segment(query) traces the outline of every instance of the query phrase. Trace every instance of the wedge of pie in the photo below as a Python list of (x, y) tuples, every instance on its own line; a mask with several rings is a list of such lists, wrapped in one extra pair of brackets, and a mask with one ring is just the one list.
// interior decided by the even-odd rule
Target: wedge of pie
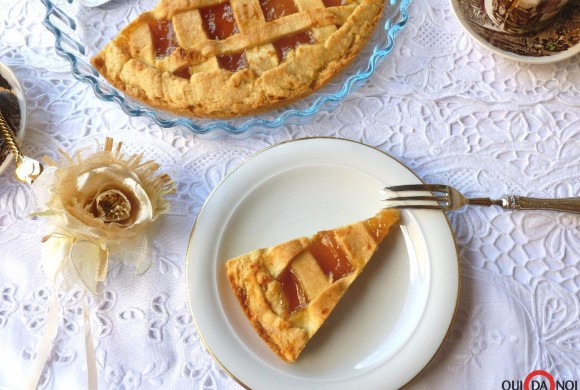
[(311, 93), (327, 82), (357, 55), (371, 35), (383, 10), (385, 0), (161, 0), (154, 9), (143, 13), (127, 26), (91, 60), (96, 69), (118, 89), (152, 106), (184, 115), (200, 117), (231, 117), (249, 114), (279, 106)]
[(331, 230), (321, 231), (309, 238), (303, 237), (291, 240), (266, 249), (258, 249), (226, 261), (226, 271), (232, 288), (242, 309), (259, 335), (280, 358), (287, 362), (294, 362), (337, 304), (348, 288), (361, 272), (393, 225), (399, 221), (399, 211), (392, 209), (384, 209), (371, 218)]

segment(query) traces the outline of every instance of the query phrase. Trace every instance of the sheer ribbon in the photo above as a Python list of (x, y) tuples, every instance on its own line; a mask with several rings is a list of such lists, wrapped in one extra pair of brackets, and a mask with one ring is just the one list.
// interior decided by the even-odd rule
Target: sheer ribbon
[[(75, 286), (79, 286), (96, 296), (100, 296), (102, 283), (106, 277), (109, 259), (109, 249), (105, 242), (97, 238), (86, 236), (82, 238), (68, 234), (62, 229), (45, 238), (42, 253), (42, 267), (52, 286), (45, 329), (34, 358), (32, 370), (26, 389), (36, 389), (58, 332), (59, 312), (58, 292), (68, 290)], [(87, 385), (89, 390), (97, 390), (98, 386), (96, 357), (90, 324), (90, 309), (85, 300), (86, 295), (83, 299), (83, 314), (85, 349), (85, 353), (87, 365)], [(148, 241), (145, 236), (132, 243), (128, 243), (127, 250), (123, 252), (124, 258), (136, 266), (137, 273), (141, 274), (147, 270), (151, 262)]]

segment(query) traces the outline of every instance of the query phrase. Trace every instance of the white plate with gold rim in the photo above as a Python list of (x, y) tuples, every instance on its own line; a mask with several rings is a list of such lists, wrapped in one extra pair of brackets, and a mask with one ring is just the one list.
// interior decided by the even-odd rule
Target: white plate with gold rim
[(209, 196), (198, 216), (191, 235), (187, 256), (186, 279), (189, 304), (201, 338), (217, 361), (238, 383), (253, 389), (295, 389), (301, 387), (323, 389), (351, 389), (357, 386), (367, 389), (399, 388), (417, 375), (437, 352), (447, 333), (456, 307), (459, 289), (459, 264), (454, 238), (448, 220), (442, 212), (425, 210), (403, 211), (400, 226), (387, 239), (295, 363), (287, 364), (281, 361), (256, 334), (240, 308), (229, 286), (224, 265), (227, 259), (257, 248), (266, 247), (300, 236), (309, 236), (319, 230), (332, 228), (373, 216), (381, 206), (379, 193), (381, 186), (421, 182), (409, 169), (380, 150), (352, 141), (330, 138), (306, 138), (276, 145), (249, 158), (226, 177)]

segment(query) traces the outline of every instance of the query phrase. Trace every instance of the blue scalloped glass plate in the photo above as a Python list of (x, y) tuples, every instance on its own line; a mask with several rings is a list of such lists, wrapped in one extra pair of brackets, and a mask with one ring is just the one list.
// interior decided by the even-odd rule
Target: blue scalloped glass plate
[(77, 80), (89, 84), (98, 98), (104, 101), (115, 102), (130, 116), (148, 116), (161, 127), (184, 127), (197, 134), (205, 134), (219, 129), (234, 134), (242, 133), (252, 128), (274, 128), (284, 125), (300, 124), (320, 111), (328, 111), (334, 108), (350, 93), (357, 89), (372, 75), (379, 64), (393, 49), (396, 37), (400, 31), (408, 22), (408, 7), (412, 0), (386, 0), (386, 6), (381, 22), (370, 41), (354, 62), (325, 86), (311, 95), (281, 108), (258, 115), (225, 120), (216, 120), (176, 116), (147, 106), (121, 93), (111, 86), (90, 64), (89, 60), (126, 25), (144, 11), (153, 8), (158, 0), (114, 0), (104, 6), (93, 8), (82, 7), (76, 0), (42, 0), (46, 8), (46, 13), (43, 23), (47, 29), (55, 35), (55, 51), (70, 62), (72, 74)]

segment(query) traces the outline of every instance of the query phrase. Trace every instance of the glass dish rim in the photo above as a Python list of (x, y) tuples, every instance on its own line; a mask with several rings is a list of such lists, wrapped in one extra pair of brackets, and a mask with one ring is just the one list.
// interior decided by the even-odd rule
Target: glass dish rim
[[(382, 27), (386, 34), (386, 43), (380, 47), (374, 47), (366, 63), (338, 85), (339, 89), (335, 91), (318, 97), (306, 108), (300, 109), (292, 108), (284, 111), (272, 119), (265, 119), (257, 117), (251, 117), (238, 124), (226, 119), (215, 119), (206, 124), (195, 123), (208, 118), (196, 118), (182, 117), (166, 118), (162, 116), (171, 114), (151, 108), (142, 103), (126, 97), (120, 92), (113, 88), (107, 86), (110, 91), (105, 91), (101, 84), (104, 80), (89, 63), (90, 73), (79, 66), (80, 59), (73, 51), (66, 49), (63, 43), (63, 39), (72, 39), (51, 21), (51, 17), (54, 13), (58, 18), (65, 18), (72, 29), (76, 30), (77, 21), (63, 11), (51, 0), (41, 0), (46, 9), (42, 24), (55, 36), (55, 52), (68, 61), (72, 75), (76, 80), (89, 85), (98, 99), (103, 101), (116, 102), (125, 113), (131, 117), (147, 116), (162, 128), (183, 127), (195, 134), (206, 134), (218, 130), (222, 130), (230, 134), (241, 134), (253, 128), (273, 129), (289, 123), (290, 119), (301, 119), (308, 118), (342, 100), (351, 92), (372, 76), (380, 62), (393, 50), (396, 38), (399, 33), (407, 24), (409, 20), (408, 8), (413, 0), (384, 0), (394, 5), (398, 2), (398, 7), (394, 12), (395, 16), (398, 12), (399, 17), (393, 22), (389, 17)], [(71, 4), (76, 0), (62, 0)]]

